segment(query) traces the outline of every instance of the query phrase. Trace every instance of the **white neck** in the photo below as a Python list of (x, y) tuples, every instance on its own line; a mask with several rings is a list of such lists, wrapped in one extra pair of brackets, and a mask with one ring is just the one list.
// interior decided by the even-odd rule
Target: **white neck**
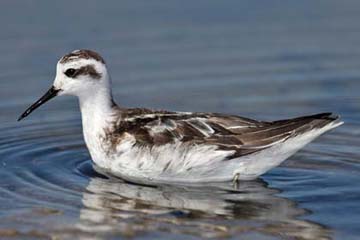
[(113, 103), (112, 95), (110, 90), (106, 88), (100, 88), (102, 89), (97, 89), (89, 94), (80, 95), (79, 98), (80, 107), (82, 116), (82, 120), (83, 124), (87, 125), (89, 123), (98, 124), (92, 127), (101, 127), (108, 119), (112, 114), (114, 110), (113, 105), (114, 107), (114, 101)]
[(84, 137), (86, 144), (95, 163), (102, 167), (107, 167), (103, 154), (104, 153), (101, 141), (101, 137), (104, 136), (104, 130), (108, 127), (110, 123), (114, 121), (114, 117), (116, 117), (116, 110), (112, 97), (111, 91), (105, 88), (103, 89), (98, 89), (90, 94), (82, 95), (79, 96), (79, 101), (81, 110), (83, 130)]

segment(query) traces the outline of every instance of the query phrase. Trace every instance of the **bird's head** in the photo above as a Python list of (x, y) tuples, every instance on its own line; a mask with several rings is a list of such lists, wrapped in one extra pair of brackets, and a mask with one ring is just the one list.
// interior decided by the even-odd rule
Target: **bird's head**
[(99, 91), (110, 91), (110, 80), (104, 60), (99, 54), (91, 50), (77, 50), (65, 55), (58, 61), (56, 69), (56, 76), (52, 86), (41, 98), (32, 105), (22, 114), (18, 120), (20, 120), (24, 118), (41, 105), (58, 95), (73, 95), (79, 97), (90, 97)]

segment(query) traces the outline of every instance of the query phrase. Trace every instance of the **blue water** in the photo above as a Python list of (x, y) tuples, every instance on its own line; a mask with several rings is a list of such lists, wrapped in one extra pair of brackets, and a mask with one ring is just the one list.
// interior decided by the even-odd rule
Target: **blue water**
[[(360, 234), (360, 159), (360, 28), (359, 1), (297, 1), (261, 0), (245, 1), (144, 1), (13, 1), (8, 0), (1, 3), (0, 14), (0, 114), (0, 239), (112, 239), (125, 238), (148, 239), (188, 239), (211, 238), (243, 239), (357, 239)], [(92, 170), (91, 160), (83, 141), (78, 106), (76, 98), (64, 97), (53, 100), (35, 112), (23, 122), (15, 122), (20, 113), (49, 88), (54, 78), (56, 61), (64, 54), (77, 48), (89, 48), (100, 52), (106, 60), (112, 76), (115, 99), (123, 106), (138, 106), (185, 111), (202, 111), (231, 113), (264, 120), (271, 120), (328, 111), (339, 113), (346, 124), (321, 137), (285, 162), (256, 181), (241, 183), (237, 190), (227, 183), (195, 188), (163, 186), (157, 188), (125, 183), (118, 179), (109, 179)]]

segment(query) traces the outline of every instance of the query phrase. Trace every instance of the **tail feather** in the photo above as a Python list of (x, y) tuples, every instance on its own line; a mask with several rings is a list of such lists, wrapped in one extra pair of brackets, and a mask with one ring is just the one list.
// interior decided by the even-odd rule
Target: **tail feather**
[(336, 127), (341, 125), (344, 122), (340, 121), (339, 122), (340, 116), (336, 115), (330, 112), (325, 112), (327, 113), (322, 113), (295, 118), (291, 119), (281, 120), (273, 122), (274, 123), (283, 124), (292, 122), (292, 123), (296, 122), (301, 126), (294, 130), (294, 135), (302, 134), (308, 131), (315, 129), (319, 129), (329, 125), (329, 130)]
[[(257, 154), (246, 156), (247, 160), (243, 166), (235, 171), (236, 172), (240, 173), (240, 179), (245, 180), (251, 180), (266, 172), (272, 168), (277, 166), (280, 164), (307, 144), (322, 134), (344, 123), (339, 121), (339, 117), (330, 113), (322, 113), (319, 114), (284, 120), (277, 121), (271, 123), (282, 125), (280, 124), (299, 123), (301, 124), (296, 124), (297, 128), (293, 130), (291, 136), (285, 139), (279, 144), (275, 144), (270, 147), (264, 149)], [(246, 168), (246, 171), (242, 170)]]

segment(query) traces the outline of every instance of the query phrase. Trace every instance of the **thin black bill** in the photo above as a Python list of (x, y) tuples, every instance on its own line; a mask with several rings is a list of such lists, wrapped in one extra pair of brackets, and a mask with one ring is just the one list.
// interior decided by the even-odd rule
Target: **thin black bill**
[(43, 104), (45, 103), (56, 96), (60, 90), (54, 88), (56, 87), (52, 86), (40, 99), (33, 104), (27, 109), (26, 110), (18, 119), (18, 121), (19, 121), (26, 117), (32, 112)]

